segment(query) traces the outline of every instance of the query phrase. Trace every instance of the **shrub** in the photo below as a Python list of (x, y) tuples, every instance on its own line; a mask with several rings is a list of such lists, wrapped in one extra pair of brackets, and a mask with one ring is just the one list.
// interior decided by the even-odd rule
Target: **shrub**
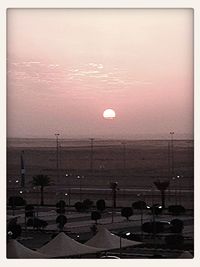
[(106, 209), (106, 205), (105, 200), (101, 199), (99, 200), (97, 200), (96, 205), (97, 211), (98, 209), (101, 213), (102, 212)]
[(44, 228), (49, 224), (44, 220), (43, 220), (36, 218), (29, 218), (27, 222), (27, 226), (29, 227), (38, 228)]
[(131, 217), (133, 215), (133, 211), (131, 207), (126, 207), (122, 208), (121, 212), (121, 216), (125, 217), (128, 221), (130, 216)]
[(93, 211), (91, 214), (91, 220), (95, 220), (95, 221), (97, 225), (97, 220), (101, 219), (101, 215), (100, 212), (96, 211)]
[(83, 204), (85, 208), (86, 209), (90, 209), (92, 207), (93, 203), (93, 201), (89, 199), (85, 199), (83, 202)]
[(82, 202), (76, 202), (74, 206), (75, 206), (75, 207), (78, 212), (82, 212), (85, 211), (85, 207)]

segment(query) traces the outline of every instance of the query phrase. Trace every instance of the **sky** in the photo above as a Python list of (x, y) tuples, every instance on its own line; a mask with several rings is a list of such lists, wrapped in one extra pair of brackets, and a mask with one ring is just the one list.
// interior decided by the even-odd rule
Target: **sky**
[[(175, 138), (193, 138), (193, 14), (192, 9), (9, 9), (7, 14), (7, 137), (53, 137), (55, 132), (66, 138), (74, 138), (85, 137), (157, 139), (168, 138), (170, 131), (175, 131)], [(116, 113), (116, 118), (112, 120), (106, 120), (103, 116), (103, 111), (108, 108), (112, 108)]]

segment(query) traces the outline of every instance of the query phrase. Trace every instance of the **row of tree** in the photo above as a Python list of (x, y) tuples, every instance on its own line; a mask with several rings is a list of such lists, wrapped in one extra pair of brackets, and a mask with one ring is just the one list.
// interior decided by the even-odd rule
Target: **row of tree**
[[(44, 205), (44, 188), (51, 185), (52, 184), (50, 179), (49, 176), (41, 174), (40, 174), (33, 177), (33, 181), (32, 182), (33, 186), (40, 187), (41, 198), (40, 201), (40, 205)], [(169, 186), (170, 184), (169, 180), (163, 181), (158, 180), (154, 182), (154, 184), (156, 187), (161, 193), (161, 204), (164, 209), (165, 207), (165, 192)], [(116, 196), (117, 182), (113, 183), (111, 183), (111, 186), (114, 196), (112, 197), (116, 198)], [(116, 203), (115, 201), (114, 203)]]

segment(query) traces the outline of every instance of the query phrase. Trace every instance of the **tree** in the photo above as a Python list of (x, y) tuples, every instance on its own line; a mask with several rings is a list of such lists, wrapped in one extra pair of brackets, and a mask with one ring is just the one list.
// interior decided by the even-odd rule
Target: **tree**
[(64, 214), (66, 210), (65, 209), (66, 204), (65, 201), (61, 200), (60, 201), (56, 203), (57, 210), (55, 211), (60, 214)]
[(103, 212), (106, 208), (106, 204), (104, 199), (99, 199), (98, 201), (97, 199), (96, 206), (97, 210), (100, 210), (98, 211)]
[(113, 207), (115, 210), (116, 206), (116, 194), (117, 190), (119, 190), (118, 186), (118, 182), (111, 182), (110, 185), (111, 190), (112, 188), (113, 202)]
[(84, 205), (86, 210), (91, 208), (93, 204), (93, 201), (89, 199), (85, 199), (83, 202), (83, 206)]
[(59, 227), (60, 231), (63, 231), (63, 229), (66, 223), (67, 223), (67, 219), (65, 215), (61, 214), (62, 215), (58, 215), (56, 219), (56, 223), (58, 224), (58, 229)]
[(46, 221), (38, 218), (29, 218), (26, 224), (28, 227), (31, 227), (39, 229), (41, 228), (45, 228), (48, 224)]
[(164, 181), (156, 180), (158, 181), (154, 181), (154, 184), (156, 187), (161, 193), (161, 197), (162, 205), (163, 209), (165, 209), (165, 192), (166, 190), (169, 186), (170, 182), (167, 180), (168, 181)]
[(122, 208), (121, 212), (121, 216), (125, 217), (128, 221), (130, 216), (131, 217), (133, 215), (133, 211), (131, 207), (126, 207)]
[(97, 220), (101, 219), (101, 215), (100, 212), (96, 211), (93, 211), (91, 214), (91, 218), (93, 221), (94, 219), (97, 225)]
[(33, 177), (33, 184), (34, 186), (38, 186), (40, 187), (41, 197), (41, 203), (39, 204), (44, 205), (44, 187), (49, 186), (50, 184), (50, 178), (46, 175), (44, 175), (40, 174), (42, 175), (37, 175)]
[(85, 207), (82, 202), (78, 202), (80, 201), (76, 202), (74, 206), (75, 206), (75, 208), (78, 212), (82, 212), (85, 211)]

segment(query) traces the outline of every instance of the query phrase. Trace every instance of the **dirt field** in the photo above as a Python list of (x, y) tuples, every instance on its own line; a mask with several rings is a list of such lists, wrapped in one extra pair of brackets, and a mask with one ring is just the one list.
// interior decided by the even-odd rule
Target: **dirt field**
[[(26, 187), (30, 190), (26, 195), (34, 199), (38, 199), (38, 193), (34, 191), (31, 185), (32, 176), (39, 174), (48, 174), (55, 185), (46, 189), (46, 194), (47, 202), (51, 201), (54, 194), (54, 199), (62, 197), (65, 191), (71, 189), (72, 199), (72, 203), (77, 200), (89, 197), (95, 200), (104, 195), (108, 200), (112, 199), (110, 190), (92, 191), (87, 188), (104, 189), (109, 189), (110, 182), (117, 181), (119, 186), (119, 204), (125, 200), (130, 201), (136, 199), (137, 194), (143, 192), (149, 200), (154, 196), (154, 201), (159, 200), (159, 192), (154, 191), (153, 181), (159, 179), (170, 179), (170, 187), (168, 191), (168, 199), (169, 203), (180, 202), (185, 201), (192, 209), (193, 203), (193, 150), (193, 141), (185, 140), (174, 140), (174, 176), (181, 175), (181, 180), (173, 180), (170, 172), (171, 158), (169, 154), (168, 140), (136, 141), (128, 141), (124, 144), (122, 140), (94, 140), (93, 148), (92, 150), (90, 140), (60, 140), (59, 145), (59, 159), (58, 157), (59, 170), (57, 170), (57, 162), (56, 145), (55, 140), (29, 140), (27, 139), (20, 142), (15, 140), (15, 142), (8, 141), (7, 160), (8, 196), (13, 193), (15, 188), (20, 188), (20, 155), (22, 150), (24, 150), (24, 158), (26, 173)], [(18, 179), (19, 183), (15, 183)], [(133, 191), (128, 192), (128, 189)]]

